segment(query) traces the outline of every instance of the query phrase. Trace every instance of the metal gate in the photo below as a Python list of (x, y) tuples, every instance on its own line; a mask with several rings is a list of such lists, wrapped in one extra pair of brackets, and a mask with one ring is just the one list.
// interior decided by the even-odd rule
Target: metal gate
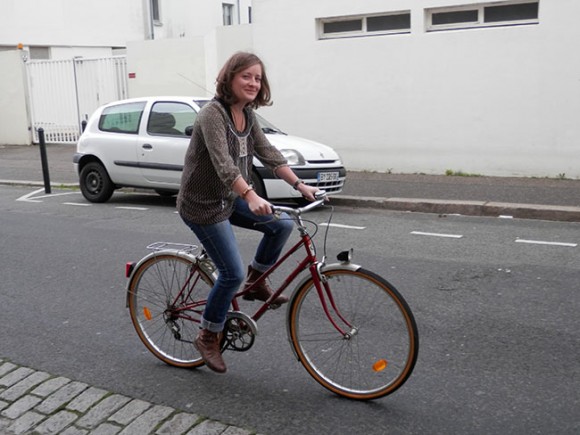
[(88, 59), (82, 58), (66, 60), (45, 60), (27, 61), (26, 66), (29, 94), (29, 107), (33, 131), (33, 142), (38, 144), (38, 129), (43, 127), (46, 143), (76, 143), (82, 130), (82, 121), (88, 119), (95, 109), (102, 105), (112, 101), (128, 98), (128, 85), (125, 56), (113, 56), (115, 57)]

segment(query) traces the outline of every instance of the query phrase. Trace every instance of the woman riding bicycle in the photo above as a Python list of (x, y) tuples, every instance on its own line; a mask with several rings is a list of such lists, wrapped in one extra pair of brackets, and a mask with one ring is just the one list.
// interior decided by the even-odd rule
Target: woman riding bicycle
[[(263, 62), (255, 54), (240, 52), (233, 55), (224, 65), (218, 75), (215, 98), (201, 109), (195, 121), (189, 147), (186, 153), (181, 186), (177, 200), (177, 208), (182, 219), (195, 234), (218, 269), (218, 278), (209, 295), (202, 319), (200, 332), (194, 343), (207, 367), (222, 374), (227, 370), (220, 351), (220, 337), (232, 299), (244, 280), (245, 270), (233, 230), (232, 225), (262, 232), (263, 236), (256, 253), (248, 268), (247, 283), (251, 283), (276, 262), (294, 226), (290, 219), (271, 220), (271, 205), (257, 194), (250, 183), (253, 156), (257, 158), (278, 177), (290, 184), (307, 199), (313, 201), (318, 188), (306, 185), (291, 169), (280, 152), (270, 144), (257, 122), (253, 110), (270, 104), (270, 89)], [(273, 292), (264, 281), (257, 289), (245, 295), (245, 299), (266, 301)], [(288, 302), (288, 297), (281, 295), (271, 302), (278, 305)]]

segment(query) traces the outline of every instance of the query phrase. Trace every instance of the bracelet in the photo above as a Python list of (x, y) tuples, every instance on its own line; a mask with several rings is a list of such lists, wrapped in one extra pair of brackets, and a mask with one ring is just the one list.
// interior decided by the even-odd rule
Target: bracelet
[(293, 187), (294, 190), (298, 190), (298, 185), (301, 184), (305, 184), (305, 182), (301, 179), (299, 179), (294, 182)]
[(246, 197), (249, 192), (254, 190), (255, 189), (251, 186), (249, 186), (241, 193), (240, 197), (243, 199), (247, 198)]

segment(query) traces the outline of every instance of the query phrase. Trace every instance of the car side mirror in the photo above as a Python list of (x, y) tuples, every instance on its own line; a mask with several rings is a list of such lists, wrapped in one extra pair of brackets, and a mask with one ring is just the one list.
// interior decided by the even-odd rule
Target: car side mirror
[(191, 137), (193, 131), (193, 127), (192, 125), (185, 127), (185, 132), (184, 132), (186, 136)]

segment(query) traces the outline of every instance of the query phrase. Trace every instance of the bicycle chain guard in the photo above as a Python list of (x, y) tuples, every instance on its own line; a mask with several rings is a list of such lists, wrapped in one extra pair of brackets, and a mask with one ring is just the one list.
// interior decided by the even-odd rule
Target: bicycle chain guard
[(225, 324), (222, 345), (222, 350), (245, 351), (249, 350), (253, 345), (257, 331), (257, 323), (247, 315), (238, 311), (231, 311), (228, 312)]

